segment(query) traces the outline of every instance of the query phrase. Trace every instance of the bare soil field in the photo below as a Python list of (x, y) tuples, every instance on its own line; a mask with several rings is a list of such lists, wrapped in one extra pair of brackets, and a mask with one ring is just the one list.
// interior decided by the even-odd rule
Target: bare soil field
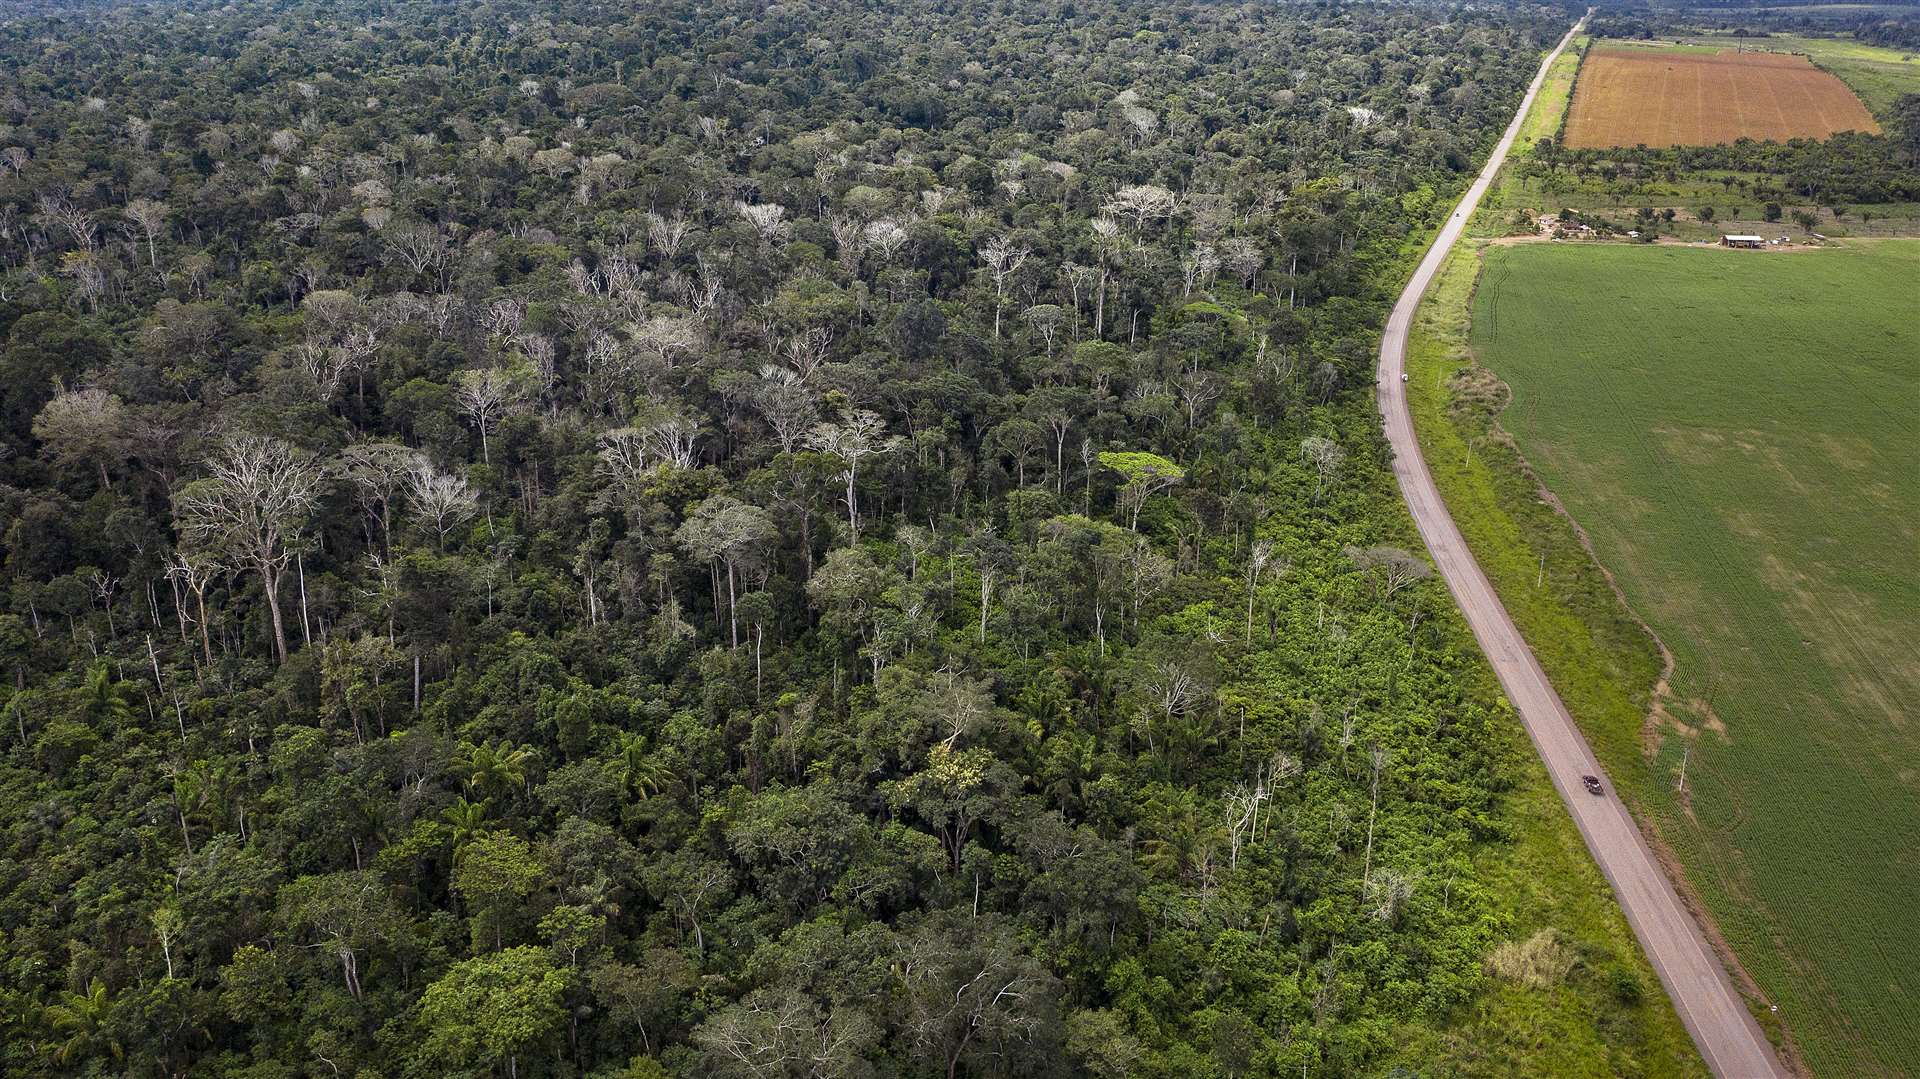
[(1746, 138), (1781, 141), (1801, 137), (1823, 139), (1842, 131), (1878, 132), (1880, 128), (1846, 84), (1799, 55), (1727, 51), (1715, 52), (1599, 47), (1590, 50), (1580, 72), (1567, 121), (1564, 144), (1578, 149), (1628, 146), (1710, 145)]

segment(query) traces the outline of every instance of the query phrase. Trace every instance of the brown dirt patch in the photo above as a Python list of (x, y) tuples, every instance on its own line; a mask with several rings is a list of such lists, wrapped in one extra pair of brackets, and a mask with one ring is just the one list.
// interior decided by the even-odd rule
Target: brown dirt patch
[(1824, 139), (1844, 130), (1878, 133), (1880, 129), (1857, 97), (1838, 78), (1813, 66), (1805, 56), (1770, 53), (1714, 53), (1595, 48), (1584, 59), (1567, 119), (1565, 144), (1576, 149), (1633, 146), (1713, 145), (1747, 137), (1761, 140)]

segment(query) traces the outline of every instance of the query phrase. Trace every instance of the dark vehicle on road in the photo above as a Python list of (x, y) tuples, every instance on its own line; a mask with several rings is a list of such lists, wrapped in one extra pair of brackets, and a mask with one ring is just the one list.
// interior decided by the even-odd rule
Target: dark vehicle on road
[(1597, 776), (1591, 775), (1584, 775), (1582, 778), (1584, 784), (1589, 793), (1596, 795), (1600, 795), (1604, 794), (1604, 789), (1601, 781)]

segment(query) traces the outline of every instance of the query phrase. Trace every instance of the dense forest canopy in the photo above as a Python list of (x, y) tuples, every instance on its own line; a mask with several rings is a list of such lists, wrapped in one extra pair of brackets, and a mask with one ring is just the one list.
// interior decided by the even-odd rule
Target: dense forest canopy
[(11, 1075), (1325, 1075), (1366, 1070), (1408, 1024), (1438, 1025), (1479, 990), (1499, 925), (1474, 856), (1507, 837), (1501, 795), (1515, 750), (1442, 589), (1415, 554), (1386, 470), (1369, 388), (1378, 323), (1410, 250), (1505, 124), (1562, 13), (1477, 6), (955, 2), (605, 5), (488, 3), (170, 4), (15, 20), (0, 26), (0, 945), (0, 1069)]

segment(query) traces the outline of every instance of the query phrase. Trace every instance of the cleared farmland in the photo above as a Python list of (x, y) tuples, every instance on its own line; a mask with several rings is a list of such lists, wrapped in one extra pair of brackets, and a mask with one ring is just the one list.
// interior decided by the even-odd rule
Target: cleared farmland
[[(1512, 387), (1505, 422), (1544, 480), (1585, 528), (1632, 603), (1671, 648), (1677, 662), (1667, 716), (1643, 740), (1618, 729), (1593, 732), (1616, 780), (1653, 814), (1742, 960), (1774, 1002), (1818, 1075), (1920, 1074), (1920, 852), (1920, 573), (1920, 242), (1884, 241), (1837, 250), (1784, 255), (1669, 248), (1521, 246), (1490, 249), (1473, 306), (1472, 342), (1480, 360)], [(1685, 750), (1686, 795), (1673, 792)]]
[(1742, 138), (1781, 141), (1799, 137), (1823, 139), (1842, 131), (1878, 132), (1880, 128), (1854, 93), (1836, 77), (1815, 67), (1803, 56), (1778, 53), (1596, 47), (1584, 59), (1567, 120), (1564, 142), (1574, 148), (1718, 144)]
[(1699, 46), (1807, 54), (1816, 66), (1831, 72), (1851, 87), (1876, 118), (1888, 116), (1901, 95), (1920, 92), (1920, 59), (1911, 52), (1870, 45), (1844, 38), (1774, 34), (1756, 38), (1714, 34), (1684, 39), (1684, 43)]

